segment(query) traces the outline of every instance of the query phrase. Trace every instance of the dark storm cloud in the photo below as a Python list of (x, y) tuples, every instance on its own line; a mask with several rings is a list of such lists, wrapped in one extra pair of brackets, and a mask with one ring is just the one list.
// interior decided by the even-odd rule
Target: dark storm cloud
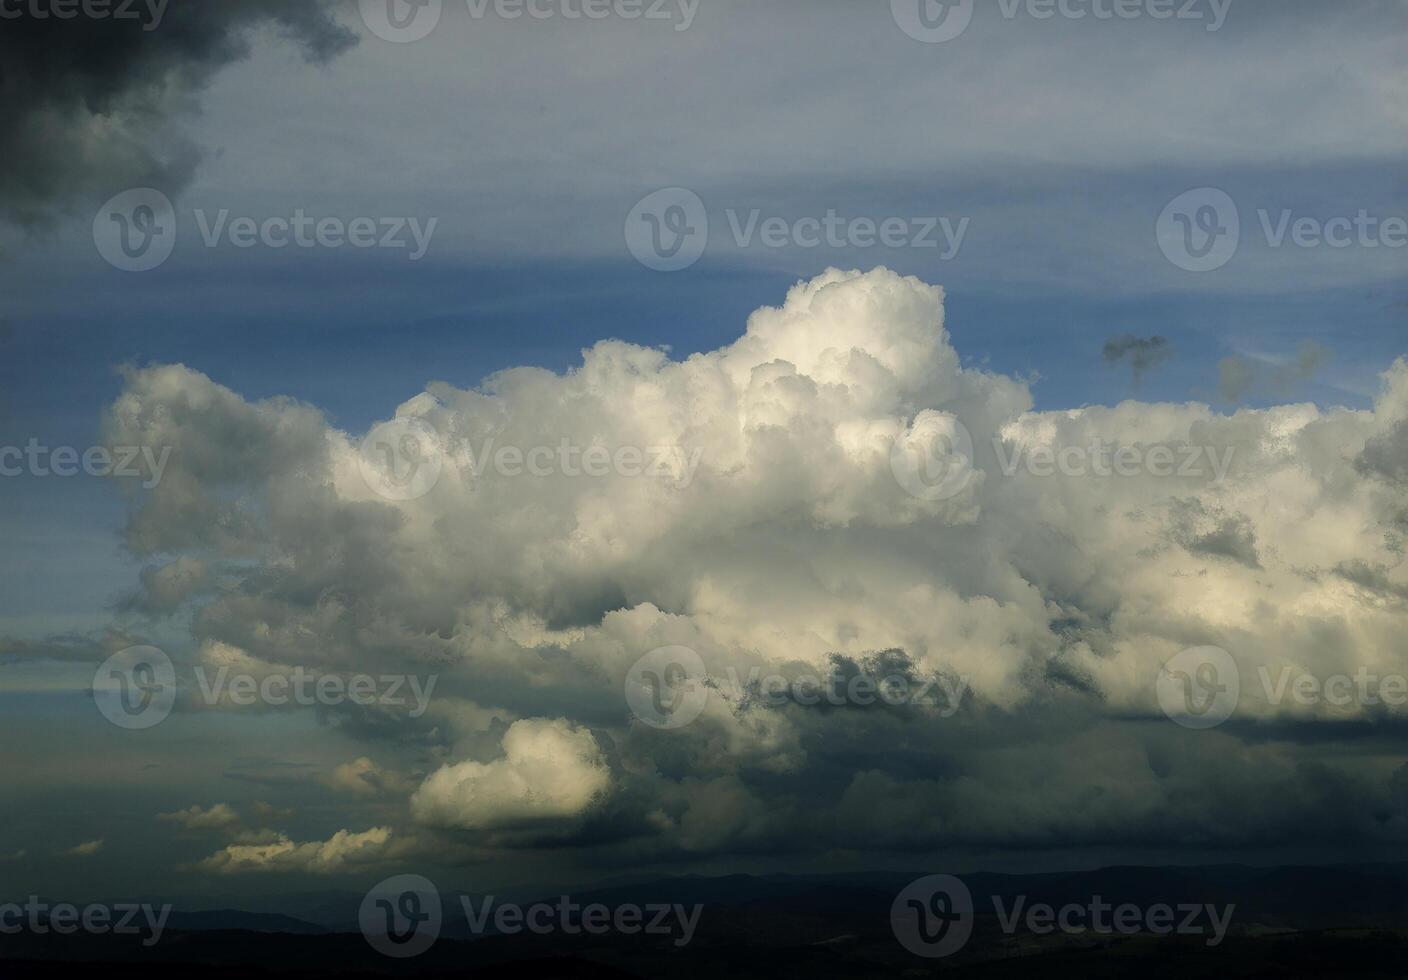
[(246, 0), (142, 2), (116, 17), (121, 4), (114, 4), (108, 17), (89, 16), (82, 7), (67, 7), (65, 20), (53, 15), (52, 0), (8, 1), (0, 7), (0, 160), (0, 219), (28, 226), (45, 223), (85, 196), (105, 196), (133, 185), (152, 184), (170, 194), (188, 182), (201, 152), (180, 130), (176, 117), (192, 107), (192, 98), (221, 67), (248, 54), (251, 29), (268, 26), (295, 42), (312, 62), (326, 61), (355, 42), (355, 37), (333, 19), (327, 0)]

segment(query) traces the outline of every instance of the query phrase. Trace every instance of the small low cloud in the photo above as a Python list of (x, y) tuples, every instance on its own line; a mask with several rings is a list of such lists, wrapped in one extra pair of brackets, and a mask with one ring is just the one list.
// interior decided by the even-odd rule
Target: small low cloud
[(1163, 363), (1171, 356), (1172, 350), (1166, 338), (1156, 335), (1145, 338), (1128, 333), (1107, 339), (1102, 351), (1104, 360), (1112, 365), (1128, 362), (1132, 370), (1134, 385), (1141, 383), (1145, 373)]
[(273, 872), (300, 872), (314, 874), (329, 874), (356, 870), (360, 866), (382, 859), (393, 836), (389, 827), (374, 827), (361, 833), (341, 830), (325, 841), (296, 842), (282, 835), (270, 842), (251, 844), (232, 844), (204, 859), (195, 866), (199, 870), (221, 874)]
[(360, 757), (352, 761), (338, 765), (323, 781), (331, 789), (357, 796), (369, 797), (407, 793), (412, 787), (400, 774), (381, 768), (368, 757)]
[(219, 831), (230, 830), (241, 823), (239, 815), (229, 804), (217, 803), (204, 810), (198, 805), (193, 805), (183, 810), (167, 813), (158, 814), (158, 819), (167, 822), (175, 823), (189, 830), (215, 830)]
[(95, 839), (80, 843), (64, 852), (65, 856), (84, 858), (93, 856), (99, 853), (102, 849), (104, 845), (104, 839)]

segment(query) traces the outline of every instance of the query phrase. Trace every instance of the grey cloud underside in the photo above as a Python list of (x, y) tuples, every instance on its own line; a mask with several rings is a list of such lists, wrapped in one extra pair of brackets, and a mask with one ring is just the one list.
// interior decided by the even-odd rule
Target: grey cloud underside
[(1218, 363), (1219, 393), (1225, 401), (1236, 403), (1253, 394), (1275, 398), (1283, 397), (1297, 385), (1313, 377), (1330, 355), (1328, 348), (1307, 339), (1300, 344), (1295, 357), (1282, 364), (1270, 364), (1263, 361), (1238, 355), (1225, 358)]
[(269, 28), (293, 40), (310, 60), (326, 61), (356, 41), (334, 18), (331, 0), (220, 0), (216, 2), (171, 1), (152, 30), (148, 18), (33, 17), (28, 4), (18, 5), (21, 16), (0, 20), (0, 156), (6, 163), (0, 174), (0, 219), (28, 226), (47, 223), (71, 208), (136, 185), (152, 185), (172, 196), (190, 180), (202, 151), (181, 129), (199, 91), (218, 69), (248, 54), (252, 30)]
[[(440, 675), (428, 712), (342, 706), (325, 717), (366, 744), (393, 833), (354, 841), (362, 856), (401, 846), (472, 859), (500, 849), (593, 847), (589, 860), (679, 860), (731, 853), (956, 846), (1037, 847), (1123, 843), (1209, 847), (1312, 840), (1403, 841), (1408, 829), (1402, 708), (1271, 703), (1257, 684), (1257, 668), (1405, 672), (1401, 430), (1408, 413), (1408, 364), (1390, 365), (1372, 412), (1289, 405), (1220, 415), (1205, 405), (1140, 403), (1037, 414), (1023, 382), (962, 367), (943, 329), (942, 291), (886, 272), (828, 272), (754, 315), (735, 344), (676, 363), (659, 351), (603, 340), (569, 374), (510, 369), (473, 391), (434, 383), (398, 410), (433, 427), (448, 445), (445, 469), (429, 494), (401, 503), (377, 496), (358, 465), (357, 436), (336, 430), (315, 407), (286, 400), (250, 401), (182, 365), (131, 371), (105, 425), (113, 443), (174, 447), (164, 480), (138, 496), (126, 543), (155, 562), (132, 612), (191, 614), (191, 642), (173, 653), (186, 667), (227, 665), (256, 674), (289, 668)], [(495, 445), (676, 445), (704, 450), (694, 479), (475, 476), (463, 452)], [(1224, 481), (1204, 475), (1034, 476), (1021, 466), (1005, 475), (1001, 457), (1098, 440), (1107, 444), (1205, 446), (1234, 453)], [(1161, 664), (1184, 646), (1224, 646), (1244, 676), (1238, 716), (1216, 732), (1184, 731), (1160, 715), (1153, 688)], [(848, 706), (766, 703), (747, 681), (751, 669), (792, 677), (805, 672), (965, 681), (958, 712), (927, 704)], [(697, 650), (713, 681), (702, 715), (687, 728), (659, 732), (631, 720), (622, 681), (638, 656), (667, 644)], [(959, 493), (932, 501), (905, 492), (892, 469), (891, 446), (934, 423), (935, 411), (955, 414), (972, 432), (976, 472)], [(320, 780), (324, 776), (244, 767), (233, 778)], [(1375, 752), (1341, 753), (1346, 738)]]

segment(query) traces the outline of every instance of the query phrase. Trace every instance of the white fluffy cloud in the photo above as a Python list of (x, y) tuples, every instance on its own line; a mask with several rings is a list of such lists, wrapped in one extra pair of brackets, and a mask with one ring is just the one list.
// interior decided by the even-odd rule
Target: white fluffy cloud
[(176, 823), (187, 829), (224, 831), (237, 827), (241, 821), (239, 815), (228, 803), (217, 803), (206, 809), (202, 809), (199, 805), (193, 805), (183, 810), (159, 814), (158, 819), (168, 822)]
[(609, 791), (612, 775), (591, 733), (564, 720), (525, 719), (514, 722), (503, 735), (503, 758), (486, 764), (471, 761), (445, 766), (429, 776), (411, 799), (411, 810), (426, 825), (471, 830), (491, 830), (576, 817)]
[(355, 870), (357, 866), (382, 859), (392, 838), (391, 828), (375, 827), (359, 834), (342, 829), (325, 841), (295, 842), (283, 835), (271, 843), (249, 844), (232, 844), (202, 860), (197, 866), (201, 870), (224, 874), (263, 872), (301, 872), (315, 874), (327, 874)]
[[(659, 350), (602, 340), (566, 375), (526, 367), (498, 373), (474, 391), (435, 382), (396, 412), (434, 430), (445, 447), (441, 473), (428, 493), (403, 501), (378, 494), (358, 460), (358, 436), (335, 429), (315, 408), (280, 399), (251, 402), (182, 365), (133, 370), (107, 422), (114, 443), (175, 447), (163, 482), (143, 497), (127, 531), (132, 548), (196, 559), (239, 585), (190, 599), (200, 655), (256, 665), (437, 672), (442, 678), (415, 763), (439, 766), (414, 795), (406, 818), (448, 831), (591, 816), (594, 800), (611, 810), (615, 830), (687, 851), (734, 846), (803, 828), (866, 847), (865, 796), (906, 799), (931, 833), (1030, 841), (1052, 832), (1130, 837), (1284, 832), (1286, 811), (1249, 810), (1188, 776), (1154, 698), (1159, 665), (1185, 646), (1223, 646), (1243, 671), (1242, 721), (1286, 725), (1402, 719), (1402, 707), (1267, 700), (1256, 672), (1405, 672), (1401, 638), (1408, 594), (1403, 555), (1408, 364), (1392, 364), (1371, 412), (1293, 405), (1221, 415), (1202, 404), (1146, 404), (1036, 413), (1025, 382), (962, 366), (943, 328), (943, 290), (878, 268), (868, 273), (829, 271), (792, 289), (781, 307), (757, 310), (737, 343), (676, 362)], [(697, 650), (712, 677), (900, 658), (916, 676), (964, 677), (971, 697), (954, 719), (911, 711), (765, 710), (719, 683), (696, 724), (671, 734), (632, 725), (621, 692), (627, 668), (645, 652), (669, 644)], [(1324, 799), (1289, 749), (1257, 748), (1219, 732), (1227, 785), (1255, 773), (1290, 812), (1332, 823), (1333, 797), (1394, 812), (1408, 803), (1387, 781), (1399, 758), (1340, 755), (1326, 761), (1347, 788)], [(559, 447), (680, 447), (700, 462), (690, 480), (668, 466), (658, 475), (507, 474), (477, 465), (499, 448)], [(974, 473), (958, 491), (935, 501), (908, 492), (892, 470), (891, 449), (951, 417), (972, 433)], [(1199, 472), (1035, 474), (1023, 463), (1033, 452), (1084, 449), (1114, 446), (1208, 451)], [(838, 803), (830, 827), (797, 798), (752, 780), (764, 773), (815, 779)], [(1118, 728), (1132, 740), (1100, 777), (1064, 756)], [(1059, 781), (1034, 804), (1008, 772)], [(1156, 815), (1141, 799), (1183, 800)], [(1153, 788), (1138, 799), (1119, 790), (1142, 780)], [(946, 767), (943, 775), (914, 779), (918, 765)], [(1399, 833), (1401, 816), (1363, 831)], [(1219, 806), (1237, 811), (1213, 831)]]

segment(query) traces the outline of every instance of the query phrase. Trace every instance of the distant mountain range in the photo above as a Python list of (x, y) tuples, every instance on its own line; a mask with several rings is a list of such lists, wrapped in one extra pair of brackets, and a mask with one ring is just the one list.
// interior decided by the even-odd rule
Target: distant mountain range
[[(433, 947), (413, 958), (391, 960), (374, 951), (357, 931), (358, 896), (304, 896), (302, 915), (241, 910), (173, 911), (160, 942), (148, 948), (131, 936), (17, 933), (0, 937), (5, 977), (50, 973), (57, 961), (101, 965), (106, 978), (188, 976), (197, 969), (204, 980), (253, 975), (292, 977), (372, 976), (579, 977), (750, 977), (1027, 976), (1288, 976), (1316, 972), (1321, 976), (1408, 977), (1408, 866), (1258, 868), (1228, 865), (1200, 867), (1112, 867), (1089, 871), (1021, 875), (978, 873), (959, 876), (973, 896), (973, 936), (959, 952), (942, 960), (915, 957), (897, 942), (890, 921), (891, 904), (905, 885), (929, 872), (871, 872), (833, 875), (691, 876), (612, 884), (570, 892), (577, 906), (703, 905), (691, 943), (679, 949), (670, 936), (635, 934), (474, 935), (460, 907), (461, 893), (443, 894), (444, 924)], [(1087, 904), (1095, 894), (1110, 905), (1236, 905), (1225, 940), (1213, 948), (1200, 938), (1179, 935), (1034, 933), (1002, 929), (994, 906)], [(541, 900), (556, 904), (558, 894), (540, 894)], [(523, 895), (499, 897), (526, 905)], [(483, 896), (468, 897), (481, 909)]]

